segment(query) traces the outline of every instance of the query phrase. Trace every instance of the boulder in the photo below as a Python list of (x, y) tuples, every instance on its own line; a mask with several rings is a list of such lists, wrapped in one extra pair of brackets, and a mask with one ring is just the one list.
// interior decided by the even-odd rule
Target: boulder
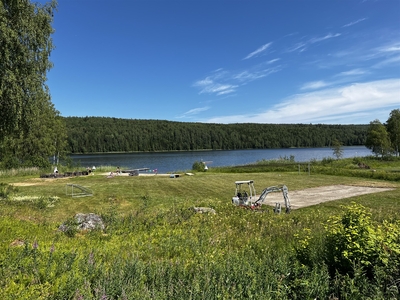
[(78, 224), (78, 229), (84, 230), (101, 229), (103, 230), (105, 227), (103, 221), (100, 216), (97, 215), (93, 213), (85, 214), (81, 213), (77, 213), (79, 214), (76, 214), (74, 218), (75, 218)]
[[(105, 227), (104, 223), (102, 219), (99, 215), (93, 213), (85, 214), (81, 213), (77, 213), (74, 217), (76, 228), (74, 229), (81, 230), (87, 230), (100, 229), (104, 231)], [(65, 223), (59, 226), (59, 230), (65, 232), (69, 230), (71, 225)]]

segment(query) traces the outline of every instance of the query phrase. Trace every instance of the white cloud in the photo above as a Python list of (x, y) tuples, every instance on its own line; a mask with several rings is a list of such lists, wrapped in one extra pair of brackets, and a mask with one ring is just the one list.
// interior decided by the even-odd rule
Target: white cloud
[(233, 76), (233, 78), (238, 80), (241, 81), (252, 81), (266, 76), (265, 72), (250, 72), (246, 70)]
[(400, 52), (400, 46), (398, 45), (391, 45), (393, 46), (384, 47), (380, 49), (383, 52)]
[[(219, 69), (208, 76), (204, 79), (196, 81), (193, 85), (195, 87), (200, 88), (200, 94), (209, 94), (224, 95), (236, 92), (240, 85), (244, 85), (252, 81), (265, 77), (282, 69), (280, 65), (272, 67), (265, 69), (265, 64), (260, 64), (251, 69), (238, 72), (229, 72), (225, 70)], [(265, 63), (269, 66), (269, 62)]]
[(341, 35), (340, 33), (335, 33), (337, 34), (328, 34), (322, 37), (314, 38), (310, 39), (309, 42), (310, 43), (312, 44), (318, 42), (326, 40), (332, 38), (337, 37)]
[(272, 42), (265, 44), (256, 50), (245, 57), (244, 60), (248, 59), (257, 55), (258, 55), (268, 49), (272, 43)]
[[(217, 82), (213, 82), (215, 81), (209, 77), (206, 77), (205, 79), (195, 82), (193, 86), (198, 87), (201, 89), (200, 94), (206, 93), (213, 94), (221, 95), (234, 92), (236, 90), (237, 86), (237, 85), (226, 84), (222, 84)], [(218, 74), (217, 77), (219, 76)]]
[(315, 89), (319, 89), (327, 86), (331, 84), (324, 82), (326, 81), (312, 81), (314, 82), (309, 82), (303, 85), (300, 89), (303, 90)]
[(346, 27), (352, 26), (363, 21), (367, 19), (368, 18), (361, 18), (363, 19), (359, 19), (355, 21), (349, 23), (342, 26), (343, 28)]
[(291, 52), (298, 51), (302, 52), (306, 50), (310, 45), (329, 39), (333, 38), (338, 37), (342, 34), (338, 33), (333, 34), (329, 33), (324, 36), (320, 37), (316, 37), (308, 39), (308, 40), (297, 43), (293, 46), (288, 49), (287, 52)]
[(350, 76), (363, 75), (368, 73), (368, 71), (357, 68), (358, 69), (354, 69), (347, 71), (342, 72), (334, 76)]
[(280, 58), (275, 58), (277, 59), (273, 59), (266, 62), (267, 64), (271, 64), (280, 60)]
[(204, 107), (196, 108), (195, 108), (188, 111), (184, 113), (179, 117), (177, 118), (184, 118), (192, 116), (208, 110), (211, 108), (207, 106)]
[(396, 78), (392, 79), (353, 84), (336, 88), (331, 88), (308, 93), (298, 94), (291, 97), (279, 104), (259, 114), (215, 117), (206, 122), (219, 123), (311, 123), (352, 124), (362, 123), (366, 124), (377, 118), (376, 113), (385, 111), (389, 115), (391, 108), (398, 108), (400, 101), (400, 79)]

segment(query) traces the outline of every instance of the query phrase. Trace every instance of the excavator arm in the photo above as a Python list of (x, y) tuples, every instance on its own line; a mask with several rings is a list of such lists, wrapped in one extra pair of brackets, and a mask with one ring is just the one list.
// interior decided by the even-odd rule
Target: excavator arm
[[(282, 192), (284, 200), (286, 211), (286, 213), (289, 213), (291, 209), (290, 200), (288, 194), (288, 189), (286, 185), (282, 185), (284, 186), (272, 186), (267, 188), (263, 190), (258, 199), (254, 204), (256, 206), (261, 206), (264, 201), (269, 193), (274, 192)], [(279, 203), (276, 203), (276, 206), (274, 210), (276, 212), (280, 212), (280, 207), (281, 207)]]

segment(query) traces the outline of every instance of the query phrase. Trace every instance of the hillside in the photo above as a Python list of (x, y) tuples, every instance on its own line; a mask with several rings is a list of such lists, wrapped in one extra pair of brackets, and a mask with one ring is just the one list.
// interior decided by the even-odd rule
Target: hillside
[(184, 151), (210, 149), (214, 150), (221, 149), (225, 150), (246, 149), (287, 148), (294, 147), (328, 147), (332, 145), (332, 141), (336, 139), (346, 146), (361, 145), (365, 143), (368, 125), (281, 124), (212, 124), (179, 122), (156, 120), (123, 119), (104, 117), (65, 117), (68, 138), (67, 153), (90, 153), (152, 151)]

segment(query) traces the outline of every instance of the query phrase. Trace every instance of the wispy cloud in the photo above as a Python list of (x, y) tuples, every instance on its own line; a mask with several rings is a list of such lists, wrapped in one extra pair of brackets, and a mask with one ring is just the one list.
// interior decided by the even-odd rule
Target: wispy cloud
[(393, 46), (386, 48), (382, 49), (383, 52), (400, 52), (400, 46)]
[(246, 83), (251, 81), (265, 77), (273, 73), (277, 72), (281, 70), (281, 66), (276, 66), (278, 67), (269, 68), (265, 68), (260, 70), (250, 71), (246, 70), (236, 74), (233, 74), (232, 78), (240, 81), (241, 82), (246, 82)]
[(380, 47), (381, 48), (378, 48), (379, 51), (385, 53), (389, 53), (400, 52), (400, 42), (395, 42), (397, 43), (394, 43)]
[(400, 83), (400, 78), (354, 84), (336, 88), (330, 88), (313, 92), (294, 95), (262, 113), (250, 115), (222, 116), (209, 119), (208, 122), (215, 123), (243, 123), (247, 122), (256, 123), (319, 123), (346, 124), (357, 123), (356, 119), (363, 115), (363, 119), (376, 119), (376, 111), (386, 111), (386, 115), (388, 116), (390, 109), (399, 105)]
[(383, 60), (373, 66), (375, 68), (381, 68), (388, 65), (392, 65), (396, 64), (396, 65), (400, 64), (400, 55), (396, 55), (398, 56), (393, 56), (389, 58)]
[(339, 72), (341, 73), (334, 75), (337, 76), (354, 76), (368, 74), (369, 72), (365, 70), (357, 68), (358, 69), (354, 69), (347, 71)]
[(363, 19), (359, 19), (355, 21), (348, 23), (342, 26), (343, 28), (352, 26), (363, 21), (367, 20), (367, 18), (361, 18)]
[[(239, 87), (248, 83), (255, 80), (265, 77), (273, 73), (279, 72), (282, 68), (281, 66), (265, 67), (273, 62), (266, 62), (258, 65), (250, 69), (237, 72), (231, 72), (221, 69), (213, 72), (208, 76), (201, 80), (196, 81), (193, 85), (195, 87), (200, 88), (200, 94), (214, 94), (218, 96), (223, 95), (230, 94), (236, 92)], [(278, 59), (274, 60), (277, 61)]]
[(263, 51), (264, 52), (271, 46), (272, 42), (268, 42), (270, 43), (265, 44), (246, 56), (244, 59), (245, 60), (253, 57), (256, 56), (260, 55)]
[(324, 88), (331, 87), (342, 84), (348, 83), (360, 78), (364, 75), (371, 73), (367, 71), (359, 68), (356, 69), (353, 69), (348, 71), (344, 71), (339, 73), (332, 76), (332, 80), (329, 81), (323, 80), (314, 81), (308, 82), (304, 84), (300, 87), (300, 90), (316, 90)]
[(271, 60), (270, 60), (265, 63), (267, 64), (272, 64), (280, 60), (280, 58), (276, 58)]
[(302, 52), (306, 50), (310, 45), (326, 40), (333, 38), (338, 37), (342, 34), (338, 33), (335, 33), (335, 34), (330, 33), (325, 35), (324, 36), (311, 38), (305, 41), (302, 41), (295, 44), (286, 51), (288, 52), (292, 52), (297, 51)]
[(330, 84), (324, 81), (312, 81), (314, 82), (309, 82), (304, 84), (300, 89), (302, 90), (319, 89), (327, 86), (330, 85)]
[(208, 106), (204, 106), (206, 107), (195, 108), (188, 111), (182, 114), (181, 116), (177, 117), (178, 118), (185, 118), (193, 116), (205, 111), (209, 110), (211, 108)]
[[(209, 77), (206, 77), (205, 79), (195, 82), (193, 86), (200, 88), (200, 94), (206, 93), (211, 94), (222, 95), (235, 92), (236, 88), (238, 87), (237, 85), (227, 84), (222, 84), (217, 82), (213, 79)], [(214, 77), (219, 78), (219, 74)]]
[(337, 37), (341, 35), (342, 34), (338, 33), (332, 34), (330, 33), (326, 35), (321, 37), (313, 38), (309, 40), (309, 43), (313, 44), (318, 42), (333, 38)]

